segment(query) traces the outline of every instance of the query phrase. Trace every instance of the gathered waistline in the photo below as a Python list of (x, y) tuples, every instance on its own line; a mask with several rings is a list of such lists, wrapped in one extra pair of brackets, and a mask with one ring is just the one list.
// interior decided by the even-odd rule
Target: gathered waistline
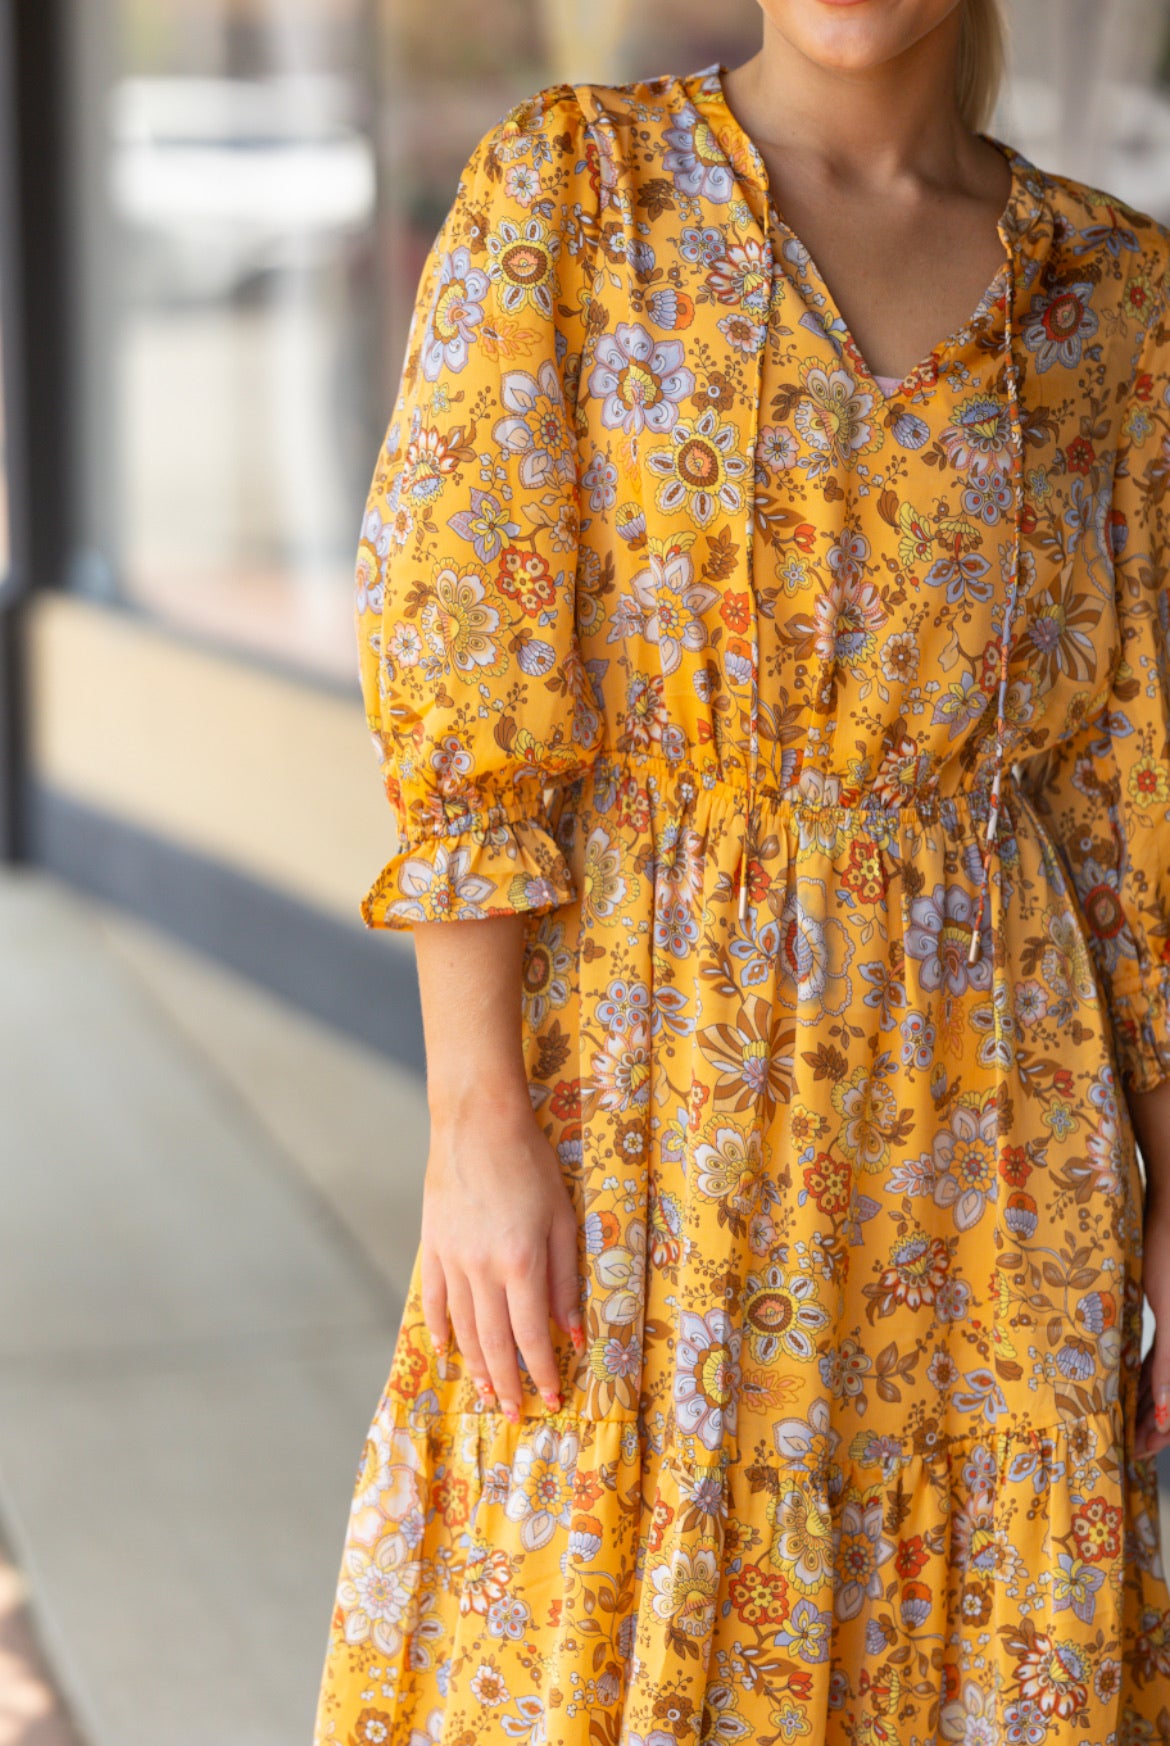
[[(944, 826), (965, 819), (981, 820), (989, 817), (992, 780), (991, 760), (969, 780), (944, 793), (933, 783), (893, 792), (847, 787), (832, 777), (822, 789), (807, 777), (784, 790), (766, 782), (753, 785), (752, 808), (755, 818), (807, 814), (833, 814), (855, 821), (887, 821), (892, 825), (903, 825), (911, 820)], [(596, 755), (586, 775), (596, 787), (604, 787), (609, 779), (627, 783), (632, 777), (649, 795), (672, 810), (689, 811), (704, 798), (723, 802), (746, 801), (748, 790), (746, 779), (685, 761), (674, 762), (659, 753), (604, 750)], [(1019, 788), (1015, 767), (1008, 762), (1003, 769), (1002, 791)]]

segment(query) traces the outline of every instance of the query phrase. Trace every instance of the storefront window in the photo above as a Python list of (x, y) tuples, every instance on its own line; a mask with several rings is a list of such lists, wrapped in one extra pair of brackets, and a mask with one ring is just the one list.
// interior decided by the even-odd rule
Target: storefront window
[(303, 664), (342, 672), (351, 664), (345, 610), (347, 551), (367, 356), (377, 178), (359, 0), (297, 0), (297, 4), (215, 6), (200, 0), (121, 0), (115, 22), (115, 73), (106, 92), (107, 194), (117, 243), (108, 263), (113, 348), (106, 385), (112, 398), (117, 582), (126, 596), (163, 618)]

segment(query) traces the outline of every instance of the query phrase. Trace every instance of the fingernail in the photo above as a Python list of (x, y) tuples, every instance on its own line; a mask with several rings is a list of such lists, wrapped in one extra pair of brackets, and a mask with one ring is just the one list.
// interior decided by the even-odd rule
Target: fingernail
[(570, 1327), (570, 1335), (574, 1346), (578, 1351), (584, 1346), (585, 1340), (584, 1332), (580, 1323), (573, 1323)]
[(515, 1424), (519, 1422), (519, 1413), (515, 1404), (509, 1401), (502, 1403), (502, 1411), (509, 1422)]
[(1170, 1429), (1170, 1384), (1162, 1384), (1156, 1392), (1155, 1401), (1155, 1424), (1159, 1431)]
[(448, 1351), (448, 1342), (445, 1340), (438, 1340), (433, 1343), (433, 1348), (437, 1356), (441, 1357), (445, 1357)]
[(560, 1392), (555, 1391), (546, 1391), (542, 1393), (542, 1398), (550, 1409), (554, 1411), (559, 1410), (562, 1404)]
[(477, 1380), (475, 1386), (481, 1398), (486, 1401), (492, 1398), (494, 1391), (491, 1386), (481, 1380)]

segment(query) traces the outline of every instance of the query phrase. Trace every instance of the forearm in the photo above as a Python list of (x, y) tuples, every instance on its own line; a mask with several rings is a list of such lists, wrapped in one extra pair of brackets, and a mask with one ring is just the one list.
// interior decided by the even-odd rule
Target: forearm
[(424, 1190), (421, 1287), (426, 1321), (437, 1352), (445, 1354), (448, 1323), (486, 1406), (498, 1400), (507, 1417), (516, 1424), (524, 1392), (517, 1363), (520, 1352), (550, 1411), (561, 1406), (559, 1368), (549, 1328), (550, 1313), (580, 1348), (582, 1342), (576, 1213), (558, 1159), (534, 1118), (522, 1045), (522, 973), (525, 915), (419, 924), (414, 929), (426, 1048), (431, 1137)]
[(1147, 1092), (1128, 1092), (1128, 1101), (1145, 1169), (1147, 1206), (1170, 1212), (1170, 1078)]
[(428, 1102), (432, 1124), (443, 1124), (497, 1105), (530, 1104), (521, 1040), (521, 971), (525, 916), (513, 915), (470, 920), (419, 923), (413, 928), (426, 1049)]

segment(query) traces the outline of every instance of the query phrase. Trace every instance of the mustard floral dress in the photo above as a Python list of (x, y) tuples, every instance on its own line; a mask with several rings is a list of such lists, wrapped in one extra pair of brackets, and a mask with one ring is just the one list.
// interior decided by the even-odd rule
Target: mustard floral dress
[(357, 618), (365, 702), (400, 843), (361, 904), (370, 928), (518, 913), (526, 917), (522, 1028), (533, 1106), (577, 1205), (586, 1349), (555, 1333), (566, 1404), (550, 1413), (528, 1380), (520, 1424), (480, 1405), (457, 1346), (439, 1362), (426, 1337), (416, 1262), (396, 1349), (356, 1475), (319, 1698), (314, 1746), (887, 1746), (1133, 1746), (1170, 1741), (1170, 1616), (1152, 1460), (1131, 1458), (1142, 1327), (1142, 1180), (1124, 1093), (1170, 1077), (1170, 326), (1167, 228), (1108, 194), (1038, 168), (1010, 146), (1003, 263), (971, 317), (884, 397), (805, 248), (774, 207), (762, 158), (728, 107), (719, 68), (615, 86), (553, 85), (513, 108), (477, 145), (424, 271), (399, 394), (373, 477), (357, 557)]

